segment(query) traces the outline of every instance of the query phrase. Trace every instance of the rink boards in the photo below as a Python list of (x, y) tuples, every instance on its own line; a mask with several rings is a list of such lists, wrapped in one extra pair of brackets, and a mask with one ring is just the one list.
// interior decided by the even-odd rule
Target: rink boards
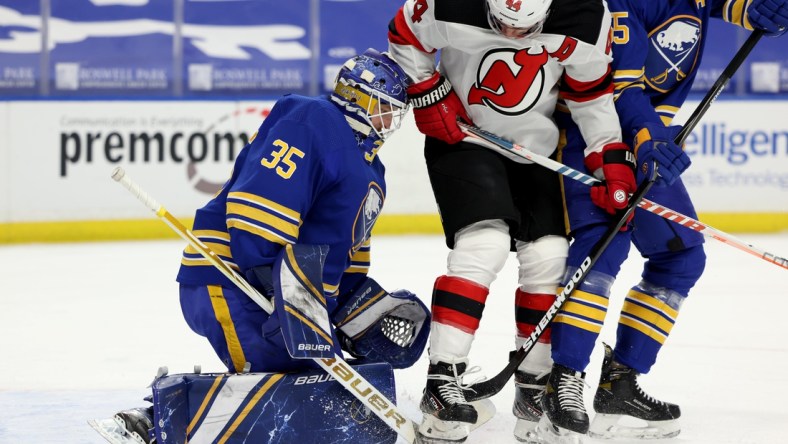
[[(273, 101), (16, 101), (0, 103), (0, 243), (105, 239), (156, 238), (169, 236), (167, 228), (147, 214), (146, 209), (108, 178), (113, 168), (121, 166), (174, 215), (186, 220), (216, 192), (229, 175), (235, 157), (270, 111)], [(715, 103), (690, 137), (685, 148), (694, 162), (683, 177), (703, 221), (720, 229), (733, 232), (779, 231), (788, 228), (788, 127), (783, 116), (788, 112), (788, 102), (772, 100), (756, 101), (722, 100)], [(424, 164), (422, 149), (423, 137), (417, 130), (410, 114), (401, 132), (396, 133), (379, 154), (387, 167), (388, 194), (376, 233), (440, 233), (440, 224)], [(677, 122), (690, 113), (697, 102), (689, 103), (678, 113)]]

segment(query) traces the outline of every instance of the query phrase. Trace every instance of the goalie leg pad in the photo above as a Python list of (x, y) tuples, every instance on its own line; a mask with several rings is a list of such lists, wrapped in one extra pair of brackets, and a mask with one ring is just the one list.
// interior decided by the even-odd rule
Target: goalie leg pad
[[(322, 369), (297, 373), (189, 374), (170, 375), (158, 378), (152, 383), (157, 442), (174, 444), (222, 442), (228, 443), (271, 442), (296, 443), (314, 442), (317, 435), (321, 442), (342, 443), (396, 443), (396, 433)], [(389, 399), (396, 400), (393, 370), (388, 364), (353, 365), (354, 369)], [(380, 401), (369, 398), (373, 405), (380, 406)], [(365, 386), (357, 386), (358, 393), (364, 393)]]
[(370, 362), (387, 362), (395, 368), (406, 368), (412, 366), (422, 354), (428, 339), (430, 327), (430, 313), (424, 303), (414, 294), (406, 290), (397, 290), (391, 293), (387, 292), (373, 279), (367, 278), (344, 302), (332, 315), (332, 319), (338, 330), (337, 334), (344, 348), (355, 357)]

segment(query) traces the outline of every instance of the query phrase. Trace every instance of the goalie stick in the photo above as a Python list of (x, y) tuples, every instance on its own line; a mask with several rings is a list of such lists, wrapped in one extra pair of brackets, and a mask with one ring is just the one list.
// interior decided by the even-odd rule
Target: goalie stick
[[(364, 378), (342, 358), (338, 353), (329, 358), (317, 358), (313, 360), (330, 375), (334, 377), (341, 385), (398, 434), (409, 443), (417, 442), (414, 423), (391, 401)], [(273, 312), (273, 305), (239, 274), (226, 263), (160, 204), (144, 191), (126, 175), (124, 170), (119, 167), (112, 172), (112, 178), (133, 194), (182, 238), (198, 251), (213, 265), (218, 269), (240, 289), (269, 314)]]
[[(583, 282), (588, 272), (601, 255), (636, 206), (640, 206), (640, 202), (656, 180), (657, 168), (653, 168), (651, 177), (642, 183), (631, 197), (628, 205), (611, 224), (603, 236), (591, 249), (589, 254), (550, 307), (520, 348), (511, 355), (506, 367), (492, 378), (476, 383), (464, 389), (464, 395), (469, 402), (490, 397), (501, 391), (524, 359), (537, 342), (544, 330), (551, 322), (571, 292)], [(763, 34), (761, 30), (755, 30), (734, 56), (731, 61), (694, 111), (675, 140), (676, 144), (681, 145), (746, 58)], [(500, 147), (495, 143), (485, 140), (485, 147), (511, 152), (541, 165), (536, 158), (536, 154), (491, 134), (485, 132), (496, 139), (505, 142), (505, 146)], [(567, 173), (555, 170), (572, 178), (582, 173), (572, 170)], [(462, 130), (468, 135), (470, 126), (458, 121)], [(559, 163), (554, 163), (561, 168), (569, 168)], [(481, 137), (470, 132), (469, 137)]]

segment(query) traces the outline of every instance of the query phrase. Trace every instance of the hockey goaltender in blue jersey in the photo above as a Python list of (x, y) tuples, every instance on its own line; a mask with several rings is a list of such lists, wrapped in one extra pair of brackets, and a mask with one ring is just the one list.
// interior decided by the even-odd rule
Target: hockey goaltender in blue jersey
[[(361, 153), (354, 134), (338, 107), (324, 98), (312, 98), (290, 95), (279, 100), (261, 126), (252, 141), (240, 154), (231, 178), (218, 195), (196, 213), (193, 232), (225, 261), (243, 271), (262, 265), (272, 264), (283, 245), (290, 243), (329, 245), (329, 249), (323, 270), (325, 296), (335, 296), (344, 273), (365, 275), (369, 265), (369, 235), (384, 202), (385, 196), (384, 166), (374, 152)], [(232, 285), (218, 270), (214, 268), (195, 250), (188, 246), (184, 253), (177, 282), (196, 285)]]
[[(429, 310), (415, 295), (405, 290), (387, 292), (368, 276), (370, 234), (385, 200), (384, 168), (376, 154), (386, 137), (398, 128), (408, 108), (407, 75), (385, 54), (371, 49), (347, 61), (340, 69), (332, 95), (316, 98), (288, 95), (278, 100), (252, 140), (238, 155), (230, 178), (221, 191), (196, 213), (192, 233), (277, 307), (270, 315), (191, 247), (185, 249), (178, 278), (183, 316), (192, 331), (207, 338), (229, 373), (160, 376), (153, 382), (153, 407), (122, 410), (112, 419), (91, 424), (104, 436), (140, 439), (114, 442), (170, 443), (201, 442), (360, 442), (393, 443), (397, 434), (369, 410), (388, 415), (391, 405), (355, 379), (350, 393), (333, 378), (346, 380), (352, 366), (389, 399), (395, 398), (393, 368), (409, 368), (422, 354), (429, 332)], [(317, 366), (316, 359), (332, 367), (331, 378)], [(355, 358), (349, 362), (335, 359), (342, 349)]]

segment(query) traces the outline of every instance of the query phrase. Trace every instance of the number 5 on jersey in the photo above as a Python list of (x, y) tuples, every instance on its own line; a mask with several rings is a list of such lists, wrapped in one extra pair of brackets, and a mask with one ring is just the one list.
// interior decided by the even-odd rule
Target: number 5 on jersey
[[(272, 143), (279, 148), (279, 149), (271, 153), (271, 158), (262, 158), (260, 164), (270, 169), (276, 168), (276, 171), (278, 175), (285, 179), (289, 179), (293, 174), (297, 167), (296, 163), (293, 161), (292, 156), (303, 158), (305, 153), (293, 146), (292, 147), (280, 139), (278, 139)], [(280, 162), (285, 165), (284, 169), (280, 164)]]

